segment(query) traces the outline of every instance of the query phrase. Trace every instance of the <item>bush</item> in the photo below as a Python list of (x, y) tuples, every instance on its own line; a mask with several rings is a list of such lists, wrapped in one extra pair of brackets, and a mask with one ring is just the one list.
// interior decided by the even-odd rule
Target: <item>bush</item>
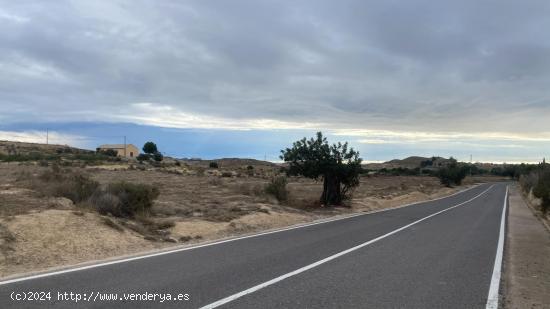
[(40, 181), (34, 181), (30, 184), (32, 188), (46, 195), (68, 198), (74, 202), (75, 204), (86, 200), (92, 196), (99, 186), (98, 182), (91, 179), (85, 174), (74, 172), (69, 169), (60, 169), (58, 165), (53, 165), (51, 170), (48, 170), (38, 176)]
[(437, 174), (442, 184), (449, 187), (453, 184), (460, 185), (465, 177), (467, 173), (466, 168), (458, 165), (456, 160), (451, 157), (451, 162), (445, 167), (440, 168)]
[(265, 188), (265, 192), (272, 195), (279, 201), (286, 201), (288, 198), (288, 192), (286, 187), (287, 183), (287, 178), (284, 176), (279, 176), (274, 178), (273, 178), (270, 183), (267, 184)]
[(97, 152), (99, 154), (100, 154), (111, 157), (116, 157), (118, 156), (118, 152), (116, 150), (112, 149), (99, 149), (98, 147)]
[(219, 168), (219, 166), (217, 162), (210, 162), (209, 165), (210, 168), (217, 168), (215, 169)]
[(103, 190), (97, 192), (91, 200), (92, 203), (100, 213), (105, 214), (109, 213), (117, 217), (133, 217), (138, 213), (144, 213), (152, 207), (154, 200), (159, 196), (159, 191), (157, 187), (145, 184), (137, 184), (125, 182), (118, 182), (110, 184)]
[(538, 182), (538, 176), (537, 174), (532, 172), (532, 173), (521, 175), (519, 179), (519, 182), (522, 189), (525, 193), (529, 193), (535, 187)]
[(159, 152), (155, 152), (153, 155), (153, 160), (157, 162), (159, 162), (163, 160), (163, 155)]
[(533, 189), (534, 196), (541, 199), (541, 208), (543, 213), (546, 213), (550, 208), (550, 170), (546, 169), (542, 171), (541, 170), (537, 183)]
[(145, 154), (139, 154), (136, 158), (139, 162), (148, 161), (150, 159), (149, 155)]

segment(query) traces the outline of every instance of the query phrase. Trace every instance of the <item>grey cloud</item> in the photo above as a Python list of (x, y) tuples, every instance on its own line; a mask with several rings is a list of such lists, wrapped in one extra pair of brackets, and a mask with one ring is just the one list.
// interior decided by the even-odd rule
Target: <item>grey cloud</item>
[[(308, 121), (357, 128), (424, 130), (548, 131), (543, 120), (549, 116), (547, 86), (550, 81), (550, 46), (544, 29), (550, 28), (550, 4), (542, 1), (349, 1), (108, 1), (8, 2), (2, 5), (2, 10), (22, 20), (0, 18), (0, 109), (4, 118), (14, 121), (43, 120), (90, 120), (105, 119), (135, 103), (149, 102), (172, 107), (182, 112), (237, 119), (256, 118), (301, 122)], [(501, 119), (514, 117), (515, 128), (511, 129)]]

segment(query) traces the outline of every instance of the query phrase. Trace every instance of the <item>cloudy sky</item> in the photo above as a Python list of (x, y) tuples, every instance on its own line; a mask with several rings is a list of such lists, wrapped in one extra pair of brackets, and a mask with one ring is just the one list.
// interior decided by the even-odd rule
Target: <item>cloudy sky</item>
[(120, 141), (122, 135), (137, 144), (153, 138), (169, 156), (241, 156), (276, 159), (278, 150), (299, 137), (323, 130), (332, 141), (346, 140), (359, 149), (366, 161), (377, 161), (414, 155), (452, 155), (468, 161), (470, 153), (479, 161), (537, 161), (550, 153), (550, 1), (368, 1), (364, 0), (324, 1), (139, 1), (126, 1), (0, 1), (0, 139), (42, 140), (45, 128), (51, 128), (53, 141), (93, 148), (99, 143)]

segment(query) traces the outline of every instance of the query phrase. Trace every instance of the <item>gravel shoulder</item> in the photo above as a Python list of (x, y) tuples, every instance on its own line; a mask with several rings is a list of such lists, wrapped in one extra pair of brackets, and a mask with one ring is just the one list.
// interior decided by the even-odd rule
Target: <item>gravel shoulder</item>
[(536, 217), (526, 203), (518, 187), (515, 185), (510, 187), (508, 225), (505, 255), (504, 298), (502, 303), (504, 308), (550, 308), (550, 233)]

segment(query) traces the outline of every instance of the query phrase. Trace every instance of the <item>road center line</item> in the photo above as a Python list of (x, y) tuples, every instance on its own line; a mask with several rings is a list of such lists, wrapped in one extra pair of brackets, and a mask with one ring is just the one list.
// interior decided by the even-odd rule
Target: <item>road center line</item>
[(486, 305), (486, 309), (494, 309), (498, 308), (499, 296), (499, 290), (501, 274), (503, 255), (503, 251), (505, 235), (506, 214), (508, 194), (508, 186), (507, 186), (505, 195), (500, 227), (499, 237), (492, 276), (491, 281), (488, 297)]
[(491, 185), (489, 188), (472, 198), (468, 200), (450, 207), (427, 216), (388, 233), (356, 246), (340, 252), (318, 261), (298, 269), (265, 282), (250, 288), (224, 298), (204, 306), (200, 309), (210, 309), (215, 308), (233, 301), (246, 295), (254, 292), (301, 273), (316, 267), (333, 260), (364, 247), (390, 236), (410, 227), (428, 219), (450, 210), (468, 203), (474, 200), (489, 191), (494, 185)]

